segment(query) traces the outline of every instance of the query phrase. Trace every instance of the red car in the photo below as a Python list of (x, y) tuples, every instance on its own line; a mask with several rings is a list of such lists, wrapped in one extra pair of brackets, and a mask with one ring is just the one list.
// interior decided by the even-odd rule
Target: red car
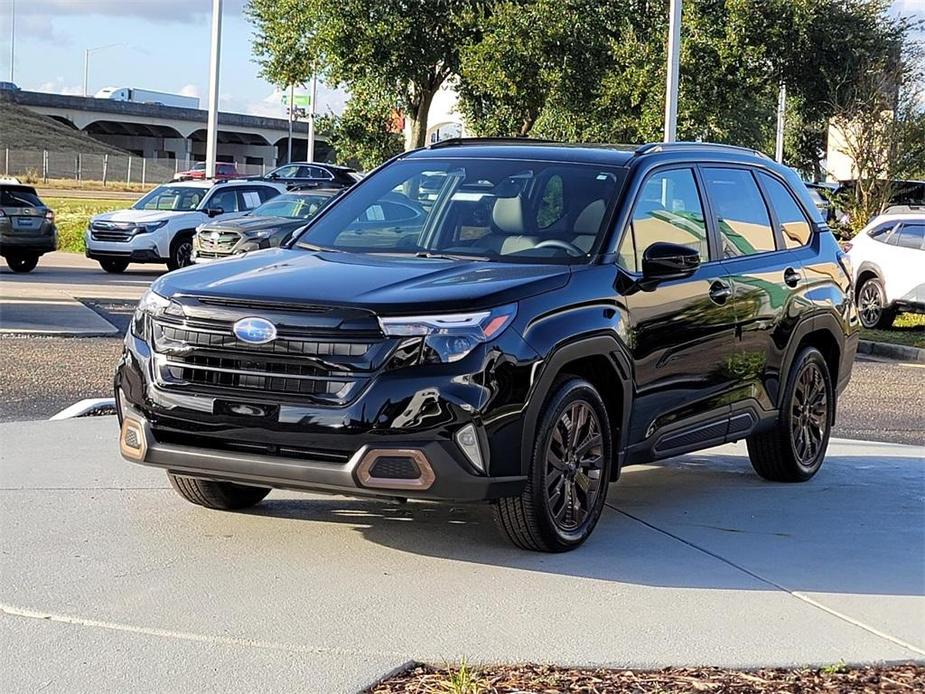
[[(217, 162), (214, 179), (219, 181), (224, 180), (236, 179), (242, 177), (238, 171), (235, 163), (229, 163)], [(205, 162), (199, 162), (190, 170), (178, 172), (173, 179), (175, 181), (200, 180), (204, 179), (206, 166)]]

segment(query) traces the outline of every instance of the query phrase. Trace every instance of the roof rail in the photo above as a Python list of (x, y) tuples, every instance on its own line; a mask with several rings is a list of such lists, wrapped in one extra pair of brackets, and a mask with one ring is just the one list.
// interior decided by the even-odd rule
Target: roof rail
[(470, 145), (513, 144), (517, 145), (524, 144), (552, 144), (557, 142), (553, 140), (540, 139), (527, 137), (453, 137), (430, 144), (427, 149), (437, 149), (445, 147)]
[(658, 152), (692, 150), (701, 149), (743, 153), (768, 159), (771, 158), (761, 151), (754, 149), (718, 143), (677, 141), (675, 142), (655, 142), (643, 144), (634, 150), (634, 155), (637, 156)]

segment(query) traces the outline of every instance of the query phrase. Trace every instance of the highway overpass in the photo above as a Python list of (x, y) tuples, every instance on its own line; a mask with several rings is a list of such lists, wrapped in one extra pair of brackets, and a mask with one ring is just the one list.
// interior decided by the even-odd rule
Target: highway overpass
[[(207, 111), (152, 104), (143, 104), (88, 97), (52, 94), (20, 90), (2, 90), (0, 99), (12, 102), (85, 132), (95, 138), (141, 157), (178, 159), (182, 161), (200, 161), (205, 159)], [(284, 119), (220, 112), (218, 116), (218, 160), (243, 164), (272, 166), (285, 161), (287, 150), (288, 122)], [(304, 160), (307, 152), (307, 122), (296, 122), (293, 140), (293, 160)], [(325, 138), (316, 135), (315, 159), (322, 161), (331, 150)]]

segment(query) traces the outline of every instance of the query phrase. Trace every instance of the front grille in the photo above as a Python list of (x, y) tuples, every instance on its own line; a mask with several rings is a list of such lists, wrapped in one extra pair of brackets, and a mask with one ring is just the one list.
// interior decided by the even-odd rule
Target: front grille
[(234, 247), (240, 240), (241, 236), (238, 232), (227, 231), (213, 232), (206, 230), (198, 234), (199, 254), (205, 257), (218, 257), (216, 256), (206, 256), (206, 253), (210, 253), (222, 255), (230, 253)]
[(252, 344), (239, 341), (232, 331), (234, 320), (183, 319), (165, 315), (151, 322), (151, 333), (158, 384), (165, 388), (219, 395), (246, 392), (302, 402), (306, 400), (327, 404), (342, 404), (353, 398), (391, 349), (391, 344), (380, 335), (363, 334), (353, 337), (336, 333), (314, 334), (311, 329), (280, 325), (278, 338), (267, 344)]
[(90, 233), (93, 240), (104, 241), (125, 242), (130, 240), (133, 236), (135, 224), (128, 222), (95, 222), (90, 225)]
[(228, 252), (202, 251), (201, 249), (196, 252), (196, 256), (199, 258), (208, 258), (212, 259), (221, 258), (226, 258), (231, 254)]

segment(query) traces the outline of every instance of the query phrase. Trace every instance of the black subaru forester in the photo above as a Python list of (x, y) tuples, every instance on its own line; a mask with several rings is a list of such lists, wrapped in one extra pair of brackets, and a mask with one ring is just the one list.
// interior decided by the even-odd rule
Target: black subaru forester
[[(795, 173), (752, 150), (697, 143), (651, 144), (634, 149), (501, 140), (453, 140), (396, 157), (365, 178), (320, 214), (285, 247), (167, 274), (154, 283), (138, 305), (115, 380), (124, 458), (165, 469), (180, 496), (211, 509), (239, 509), (259, 503), (272, 487), (430, 500), (489, 501), (506, 536), (523, 549), (563, 552), (584, 542), (600, 517), (608, 488), (625, 467), (745, 438), (754, 470), (769, 481), (808, 481), (822, 466), (838, 397), (848, 382), (859, 335), (847, 261)], [(418, 223), (407, 224), (408, 210), (418, 210)]]

